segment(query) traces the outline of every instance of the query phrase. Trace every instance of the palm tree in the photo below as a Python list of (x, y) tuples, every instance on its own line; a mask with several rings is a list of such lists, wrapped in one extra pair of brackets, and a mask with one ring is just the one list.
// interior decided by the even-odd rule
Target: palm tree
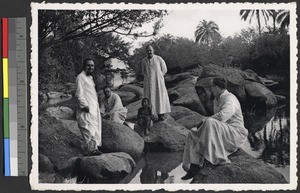
[(198, 44), (198, 42), (203, 43), (208, 46), (210, 46), (211, 45), (213, 41), (220, 40), (221, 36), (218, 30), (219, 30), (218, 26), (215, 22), (211, 21), (208, 22), (205, 20), (202, 21), (201, 20), (197, 27), (195, 33), (195, 40)]
[(279, 16), (277, 15), (281, 12), (274, 10), (267, 10), (267, 11), (269, 15), (270, 17), (271, 15), (273, 22), (272, 20), (273, 26), (273, 30), (275, 33), (276, 27), (276, 18)]
[(276, 19), (279, 24), (280, 24), (280, 28), (282, 29), (288, 27), (290, 23), (290, 14), (289, 10), (279, 10), (279, 12)]
[(263, 19), (265, 20), (265, 24), (267, 24), (267, 20), (269, 19), (269, 15), (267, 11), (265, 10), (260, 10), (256, 9), (254, 10), (241, 10), (240, 13), (241, 19), (245, 21), (249, 19), (250, 24), (251, 22), (253, 17), (255, 16), (257, 20), (258, 24), (259, 34), (261, 37), (261, 24), (260, 19), (262, 14)]

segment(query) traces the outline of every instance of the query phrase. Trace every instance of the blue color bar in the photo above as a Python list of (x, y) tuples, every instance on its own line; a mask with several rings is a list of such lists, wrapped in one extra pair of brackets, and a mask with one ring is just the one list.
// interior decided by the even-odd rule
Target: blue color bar
[(11, 175), (10, 172), (10, 144), (9, 139), (6, 139), (5, 137), (4, 142), (4, 168), (5, 166), (4, 170), (4, 174), (5, 176), (9, 176)]

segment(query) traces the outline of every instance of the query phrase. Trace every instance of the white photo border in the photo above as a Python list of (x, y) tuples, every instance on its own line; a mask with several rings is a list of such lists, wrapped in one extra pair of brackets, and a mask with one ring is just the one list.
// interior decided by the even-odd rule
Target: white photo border
[[(187, 3), (167, 4), (163, 3), (149, 4), (133, 4), (117, 3), (109, 4), (105, 3), (101, 4), (89, 3), (46, 3), (31, 3), (32, 25), (30, 31), (32, 51), (31, 54), (31, 71), (32, 75), (30, 84), (31, 92), (30, 103), (32, 112), (31, 127), (31, 132), (30, 136), (32, 148), (32, 169), (29, 177), (30, 185), (33, 190), (108, 190), (112, 191), (119, 190), (155, 190), (164, 189), (169, 191), (188, 190), (214, 190), (218, 191), (225, 190), (233, 190), (237, 191), (246, 190), (295, 190), (298, 184), (297, 171), (297, 98), (296, 91), (298, 90), (297, 79), (297, 55), (296, 16), (296, 2), (282, 3), (201, 3)], [(286, 184), (142, 184), (57, 184), (39, 183), (38, 162), (38, 10), (71, 10), (78, 9), (82, 10), (109, 9), (183, 9), (187, 10), (196, 8), (203, 9), (210, 9), (215, 10), (220, 9), (224, 10), (241, 9), (290, 9), (290, 98), (290, 147), (290, 182)]]

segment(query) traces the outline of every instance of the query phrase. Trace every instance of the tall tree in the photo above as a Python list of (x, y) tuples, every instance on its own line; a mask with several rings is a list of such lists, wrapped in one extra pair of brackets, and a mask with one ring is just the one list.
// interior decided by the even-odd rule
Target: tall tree
[(280, 24), (280, 28), (283, 29), (288, 27), (290, 23), (290, 14), (289, 10), (279, 10), (279, 12), (276, 19), (279, 24)]
[(278, 15), (280, 12), (276, 10), (267, 10), (267, 11), (269, 15), (270, 17), (271, 15), (273, 27), (273, 32), (277, 31), (276, 30), (276, 21), (277, 23), (276, 19)]
[[(151, 36), (156, 34), (161, 25), (159, 25), (160, 19), (168, 12), (164, 10), (40, 10), (38, 14), (39, 18), (39, 49), (43, 50), (48, 47), (55, 44), (85, 37), (99, 37), (109, 33), (113, 33), (123, 35), (129, 35), (134, 37), (145, 36)], [(154, 24), (152, 33), (138, 32), (136, 29), (141, 27), (145, 23), (151, 22), (155, 19), (159, 20)]]
[(267, 11), (266, 10), (261, 10), (257, 9), (253, 10), (241, 10), (240, 13), (241, 19), (245, 21), (248, 20), (250, 24), (252, 20), (255, 16), (256, 17), (258, 24), (259, 34), (261, 37), (261, 16), (262, 16), (265, 22), (266, 25), (267, 23), (268, 18), (269, 20), (269, 15)]
[(206, 45), (210, 46), (213, 42), (214, 41), (219, 40), (221, 39), (221, 35), (219, 34), (219, 30), (218, 26), (214, 21), (210, 21), (208, 22), (205, 20), (202, 21), (201, 20), (197, 27), (195, 33), (195, 40), (198, 44), (198, 42), (203, 43)]

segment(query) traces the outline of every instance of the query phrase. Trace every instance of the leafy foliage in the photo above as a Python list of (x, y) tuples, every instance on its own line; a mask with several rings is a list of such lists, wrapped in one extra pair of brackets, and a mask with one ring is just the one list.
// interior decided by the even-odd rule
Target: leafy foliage
[[(130, 44), (124, 41), (120, 35), (128, 35), (136, 38), (142, 36), (151, 36), (157, 32), (161, 26), (160, 24), (161, 18), (168, 13), (164, 10), (39, 10), (38, 14), (39, 24), (39, 84), (44, 86), (49, 83), (68, 82), (74, 82), (77, 74), (82, 70), (82, 60), (88, 57), (95, 61), (95, 78), (103, 77), (103, 73), (108, 79), (111, 73), (111, 59), (114, 58), (121, 60), (126, 64), (128, 61), (128, 52), (130, 48)], [(138, 30), (144, 23), (148, 23), (155, 20), (158, 20), (154, 23), (153, 32), (139, 32)]]
[(168, 69), (168, 73), (172, 74), (187, 70), (196, 67), (201, 64), (201, 57), (205, 56), (206, 47), (198, 44), (186, 38), (177, 38), (170, 35), (166, 35), (159, 38), (156, 38), (153, 40), (144, 44), (142, 48), (137, 49), (134, 51), (134, 55), (129, 58), (129, 66), (139, 72), (140, 70), (140, 64), (143, 58), (146, 57), (145, 46), (150, 43), (154, 49), (155, 54), (161, 56), (165, 61), (167, 65)]
[(160, 18), (168, 13), (164, 10), (40, 10), (38, 14), (39, 18), (39, 45), (42, 50), (54, 44), (85, 37), (100, 37), (106, 34), (113, 33), (124, 35), (131, 35), (136, 37), (143, 36), (151, 36), (157, 33), (160, 26), (159, 23), (155, 23), (153, 32), (149, 34), (136, 32), (136, 29), (140, 27), (145, 23), (148, 23), (152, 21), (156, 18)]

